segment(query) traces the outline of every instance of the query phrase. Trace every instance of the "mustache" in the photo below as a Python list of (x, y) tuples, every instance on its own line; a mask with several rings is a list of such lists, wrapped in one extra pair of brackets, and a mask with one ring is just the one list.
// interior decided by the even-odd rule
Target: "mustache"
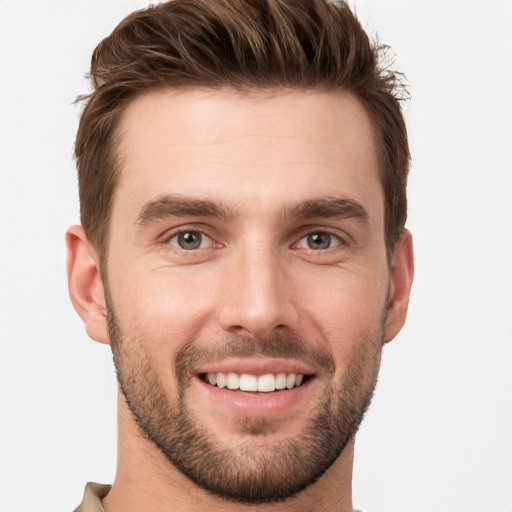
[(181, 350), (176, 357), (175, 366), (175, 373), (179, 383), (185, 383), (194, 368), (201, 364), (219, 362), (228, 358), (250, 358), (257, 357), (293, 359), (312, 365), (327, 374), (332, 375), (335, 370), (335, 364), (333, 356), (324, 347), (314, 346), (295, 334), (276, 334), (260, 339), (238, 336), (234, 336), (222, 339), (214, 345), (205, 346), (197, 341), (192, 342)]

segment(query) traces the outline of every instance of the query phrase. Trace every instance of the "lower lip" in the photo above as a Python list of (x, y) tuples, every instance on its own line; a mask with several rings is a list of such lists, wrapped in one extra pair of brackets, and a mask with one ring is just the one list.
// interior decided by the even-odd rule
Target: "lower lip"
[(239, 415), (248, 416), (270, 416), (282, 414), (289, 411), (294, 408), (299, 406), (304, 399), (304, 395), (310, 388), (314, 378), (310, 378), (299, 387), (267, 393), (258, 393), (244, 392), (239, 390), (233, 391), (223, 388), (222, 389), (211, 385), (197, 377), (193, 380), (198, 386), (202, 392), (206, 393), (208, 398), (216, 402), (222, 407), (226, 408)]

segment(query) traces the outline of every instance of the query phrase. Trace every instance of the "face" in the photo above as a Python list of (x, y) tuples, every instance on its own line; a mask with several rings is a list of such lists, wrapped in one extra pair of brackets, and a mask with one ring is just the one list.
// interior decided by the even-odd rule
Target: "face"
[(231, 500), (259, 503), (287, 499), (317, 480), (330, 467), (354, 435), (372, 395), (386, 332), (390, 278), (384, 242), (384, 203), (370, 122), (361, 104), (349, 94), (287, 91), (249, 96), (227, 91), (190, 90), (152, 93), (133, 102), (123, 118), (120, 133), (121, 177), (114, 196), (106, 277), (109, 332), (121, 388), (135, 420), (147, 439), (163, 452), (171, 464), (203, 488)]

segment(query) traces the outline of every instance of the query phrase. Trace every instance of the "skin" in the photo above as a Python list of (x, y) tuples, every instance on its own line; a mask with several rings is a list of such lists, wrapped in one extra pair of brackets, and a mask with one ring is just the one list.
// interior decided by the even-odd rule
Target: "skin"
[[(399, 332), (405, 320), (413, 273), (412, 238), (406, 230), (397, 243), (389, 266), (384, 243), (384, 202), (371, 123), (361, 103), (350, 94), (282, 90), (244, 96), (229, 90), (214, 91), (196, 89), (154, 92), (138, 98), (129, 106), (121, 123), (122, 174), (114, 196), (108, 258), (102, 272), (108, 279), (109, 294), (118, 320), (133, 349), (149, 356), (171, 404), (176, 402), (178, 391), (173, 361), (186, 345), (194, 343), (207, 349), (221, 345), (228, 336), (243, 337), (248, 343), (280, 333), (296, 333), (313, 348), (320, 347), (331, 355), (336, 366), (331, 380), (315, 378), (303, 394), (284, 409), (270, 414), (274, 427), (257, 449), (264, 450), (296, 438), (328, 389), (342, 381), (350, 364), (363, 347), (371, 352), (361, 372), (362, 387), (372, 386), (382, 346)], [(144, 510), (163, 511), (238, 510), (351, 511), (353, 439), (319, 480), (291, 500), (275, 504), (249, 506), (224, 501), (200, 489), (177, 470), (152, 443), (142, 437), (122, 394), (119, 395), (119, 465), (113, 488), (104, 501), (107, 512)], [(105, 314), (105, 296), (98, 256), (80, 226), (74, 226), (67, 232), (69, 294), (91, 338), (102, 343), (110, 343)], [(205, 392), (192, 374), (186, 396), (191, 415), (199, 425), (207, 426), (221, 447), (255, 444), (240, 427), (240, 410), (228, 410)], [(220, 217), (211, 213), (155, 214), (154, 200), (161, 197), (209, 201), (228, 214)], [(305, 217), (303, 205), (309, 201), (317, 204), (335, 199), (347, 201), (362, 209)], [(205, 235), (198, 250), (180, 249), (177, 234), (182, 230), (201, 232)], [(315, 233), (330, 233), (332, 243), (325, 249), (310, 248), (307, 236)], [(251, 422), (266, 415), (254, 412)]]

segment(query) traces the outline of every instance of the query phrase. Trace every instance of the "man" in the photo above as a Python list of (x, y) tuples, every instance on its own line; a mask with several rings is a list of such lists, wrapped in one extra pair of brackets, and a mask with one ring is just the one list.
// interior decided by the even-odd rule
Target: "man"
[(113, 486), (89, 484), (79, 511), (176, 511), (229, 510), (352, 511), (351, 478), (355, 433), (370, 402), (377, 377), (382, 347), (398, 333), (405, 320), (413, 272), (412, 240), (405, 226), (409, 150), (394, 75), (379, 68), (378, 53), (344, 2), (275, 0), (175, 0), (129, 15), (94, 52), (90, 74), (94, 88), (82, 114), (76, 144), (82, 223), (67, 232), (69, 294), (92, 339), (112, 346), (119, 384), (119, 444), (117, 473)]

